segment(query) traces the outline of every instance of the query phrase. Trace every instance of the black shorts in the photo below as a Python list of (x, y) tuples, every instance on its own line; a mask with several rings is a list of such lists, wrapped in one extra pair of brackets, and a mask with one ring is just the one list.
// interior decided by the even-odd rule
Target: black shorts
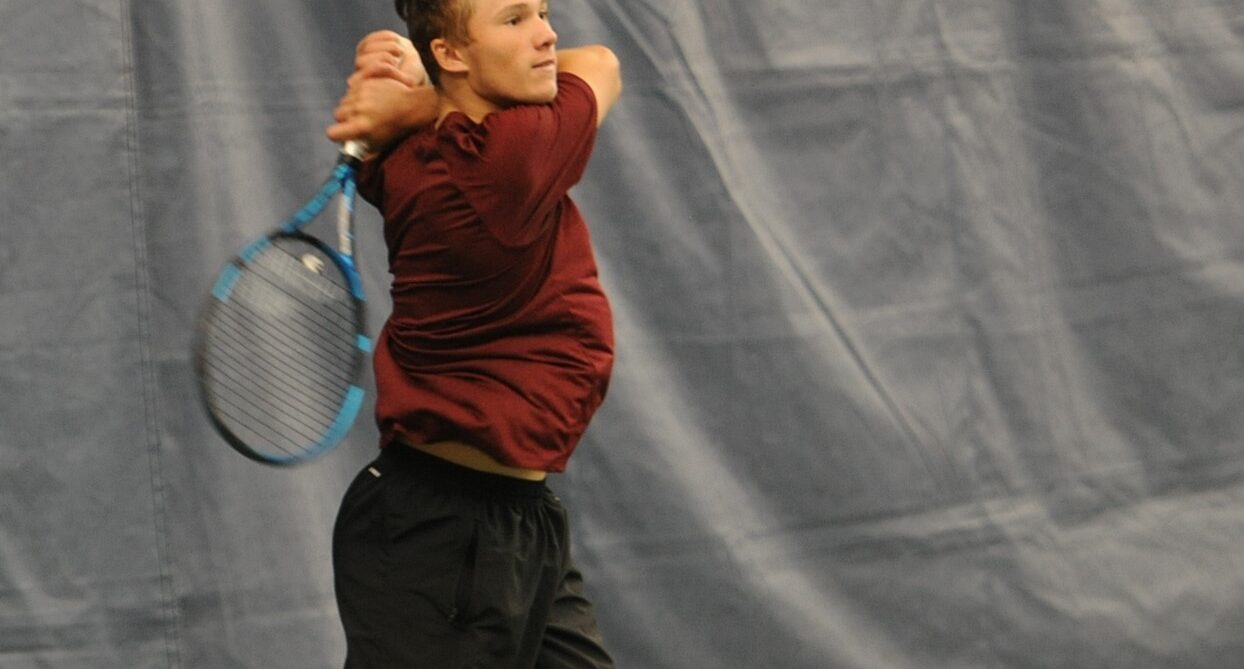
[(357, 476), (344, 497), (334, 530), (333, 557), (337, 601), (347, 641), (346, 669), (569, 668), (614, 667), (604, 649), (591, 603), (584, 596), (581, 576), (571, 561), (566, 512), (545, 484), (476, 472), (395, 443)]

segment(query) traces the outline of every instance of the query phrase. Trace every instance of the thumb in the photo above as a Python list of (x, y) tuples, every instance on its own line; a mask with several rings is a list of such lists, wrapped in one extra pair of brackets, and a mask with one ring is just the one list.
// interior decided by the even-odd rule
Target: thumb
[(336, 123), (328, 127), (325, 133), (328, 138), (334, 142), (341, 143), (359, 138), (360, 128), (354, 123), (348, 121)]

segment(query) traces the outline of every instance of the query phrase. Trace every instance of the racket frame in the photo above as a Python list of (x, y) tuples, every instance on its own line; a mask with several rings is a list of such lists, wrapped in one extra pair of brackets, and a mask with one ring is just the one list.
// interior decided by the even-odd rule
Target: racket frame
[[(356, 419), (365, 398), (365, 392), (359, 384), (367, 357), (373, 349), (373, 343), (365, 333), (366, 313), (364, 288), (354, 259), (353, 246), (354, 224), (354, 207), (357, 193), (356, 172), (367, 150), (358, 142), (348, 142), (342, 147), (337, 164), (316, 195), (288, 220), (275, 229), (250, 243), (228, 262), (217, 277), (199, 318), (193, 349), (194, 366), (203, 405), (213, 427), (232, 448), (244, 456), (261, 463), (280, 466), (300, 464), (316, 458), (330, 450), (343, 440)], [(252, 260), (283, 237), (297, 239), (314, 247), (333, 262), (346, 279), (352, 298), (356, 353), (350, 375), (352, 381), (347, 389), (335, 421), (319, 440), (298, 452), (275, 453), (256, 449), (241, 438), (218, 416), (204, 382), (208, 375), (206, 349), (208, 330), (215, 311), (228, 300), (232, 288)], [(335, 249), (301, 230), (320, 215), (334, 197), (338, 198), (336, 224), (339, 249)]]

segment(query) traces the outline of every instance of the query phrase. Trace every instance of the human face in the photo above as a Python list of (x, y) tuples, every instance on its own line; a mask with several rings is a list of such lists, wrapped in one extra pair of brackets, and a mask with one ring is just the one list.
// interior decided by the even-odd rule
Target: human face
[(459, 48), (462, 60), (467, 67), (467, 80), (474, 93), (492, 106), (499, 108), (520, 104), (540, 104), (552, 101), (557, 94), (556, 35), (549, 22), (548, 2), (540, 0), (474, 0), (474, 10), (468, 22), (470, 43)]

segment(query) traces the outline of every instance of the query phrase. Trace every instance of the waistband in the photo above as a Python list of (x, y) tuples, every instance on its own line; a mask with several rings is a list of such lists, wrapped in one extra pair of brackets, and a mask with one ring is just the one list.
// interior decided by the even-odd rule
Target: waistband
[(445, 489), (477, 496), (488, 499), (520, 501), (524, 500), (537, 501), (543, 498), (548, 489), (544, 481), (531, 481), (479, 471), (458, 465), (397, 442), (393, 442), (381, 449), (380, 462)]

